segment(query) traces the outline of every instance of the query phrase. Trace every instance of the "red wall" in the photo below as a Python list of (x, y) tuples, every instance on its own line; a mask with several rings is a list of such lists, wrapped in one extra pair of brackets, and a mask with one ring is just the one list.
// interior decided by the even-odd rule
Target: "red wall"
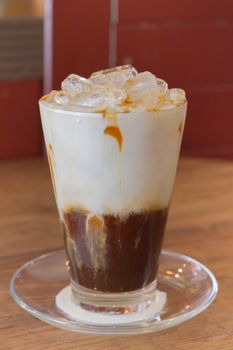
[(68, 0), (69, 6), (67, 6), (67, 0), (54, 0), (52, 13), (53, 17), (52, 39), (52, 74), (53, 88), (60, 88), (61, 81), (69, 74), (73, 72), (88, 77), (93, 71), (101, 69), (108, 66), (108, 39), (109, 17), (109, 0), (96, 1), (90, 0)]
[(38, 106), (38, 99), (41, 94), (41, 82), (38, 80), (23, 80), (21, 81), (7, 81), (9, 82), (0, 81), (0, 119), (1, 123), (0, 132), (0, 158), (4, 158), (26, 156), (33, 156), (41, 154), (42, 146), (42, 138)]

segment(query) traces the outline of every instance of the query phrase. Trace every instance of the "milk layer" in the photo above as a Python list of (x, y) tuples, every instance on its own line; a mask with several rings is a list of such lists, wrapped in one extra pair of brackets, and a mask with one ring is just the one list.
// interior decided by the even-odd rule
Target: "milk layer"
[[(65, 208), (72, 206), (98, 214), (128, 215), (133, 212), (138, 213), (144, 211), (166, 208), (169, 204), (173, 186), (179, 154), (186, 111), (186, 103), (171, 109), (149, 112), (133, 112), (106, 116), (101, 113), (91, 113), (61, 110), (51, 107), (42, 100), (40, 104), (42, 122), (46, 145), (51, 167), (51, 174), (53, 179), (57, 204), (61, 214)], [(107, 127), (113, 127), (122, 136), (122, 146), (120, 147), (118, 138), (106, 133)]]

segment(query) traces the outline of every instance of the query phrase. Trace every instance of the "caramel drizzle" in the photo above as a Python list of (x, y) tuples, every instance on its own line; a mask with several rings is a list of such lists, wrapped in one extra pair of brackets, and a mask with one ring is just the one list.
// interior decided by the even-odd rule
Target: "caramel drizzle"
[(53, 165), (53, 160), (54, 154), (53, 149), (51, 144), (49, 144), (48, 151), (48, 159), (49, 165), (52, 181), (53, 186), (55, 195), (56, 197), (56, 192), (55, 179)]
[(183, 127), (183, 121), (181, 121), (180, 126), (179, 124), (178, 130), (181, 134), (182, 133)]
[(105, 134), (111, 136), (116, 139), (117, 143), (118, 141), (119, 151), (123, 150), (122, 149), (123, 138), (120, 130), (118, 126), (109, 126), (105, 128), (104, 133)]

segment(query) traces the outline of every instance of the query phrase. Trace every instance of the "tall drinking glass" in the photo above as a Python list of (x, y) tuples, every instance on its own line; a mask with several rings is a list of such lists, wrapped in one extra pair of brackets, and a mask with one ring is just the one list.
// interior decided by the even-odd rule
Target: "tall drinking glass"
[(66, 110), (52, 106), (41, 98), (40, 107), (44, 135), (54, 190), (67, 253), (67, 266), (70, 273), (73, 300), (89, 310), (100, 312), (123, 313), (136, 312), (144, 309), (155, 299), (158, 266), (179, 154), (186, 112), (186, 102), (170, 108), (152, 112), (106, 113), (96, 113)]

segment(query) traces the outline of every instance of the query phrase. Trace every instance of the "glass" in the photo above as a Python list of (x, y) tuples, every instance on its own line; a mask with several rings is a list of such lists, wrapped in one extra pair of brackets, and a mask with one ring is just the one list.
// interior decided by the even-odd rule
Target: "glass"
[(52, 180), (64, 238), (67, 257), (67, 267), (70, 273), (73, 300), (88, 310), (118, 314), (142, 311), (154, 302), (157, 284), (157, 275), (159, 260), (179, 154), (186, 112), (186, 103), (175, 107), (154, 112), (133, 112), (122, 114), (91, 113), (63, 110), (52, 107), (42, 98), (40, 105), (42, 123)]

